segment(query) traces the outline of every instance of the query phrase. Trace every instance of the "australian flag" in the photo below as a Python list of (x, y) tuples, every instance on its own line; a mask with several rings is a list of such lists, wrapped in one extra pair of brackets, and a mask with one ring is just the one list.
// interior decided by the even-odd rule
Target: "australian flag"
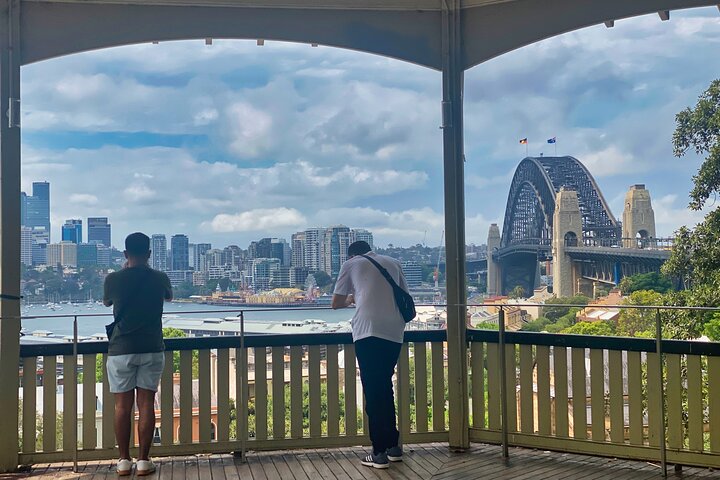
[(547, 142), (549, 144), (555, 144), (556, 142), (556, 137), (551, 137), (553, 138), (548, 139)]

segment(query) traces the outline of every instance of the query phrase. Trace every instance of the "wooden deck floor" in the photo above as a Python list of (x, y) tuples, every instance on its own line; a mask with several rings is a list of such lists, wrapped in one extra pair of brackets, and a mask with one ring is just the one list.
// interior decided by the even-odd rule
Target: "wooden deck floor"
[[(477, 444), (464, 454), (452, 454), (444, 444), (407, 445), (404, 462), (392, 464), (388, 470), (378, 470), (361, 466), (358, 459), (366, 453), (366, 449), (361, 447), (334, 449), (249, 453), (245, 464), (230, 455), (204, 455), (184, 457), (156, 458), (158, 469), (155, 475), (143, 478), (175, 480), (236, 480), (241, 479), (264, 480), (305, 480), (328, 479), (359, 480), (367, 479), (378, 480), (396, 479), (401, 480), (509, 479), (518, 480), (560, 479), (571, 480), (637, 480), (662, 478), (659, 466), (641, 462), (632, 462), (596, 457), (514, 448), (510, 450), (511, 461), (508, 467), (501, 460), (499, 446)], [(30, 472), (8, 475), (0, 475), (0, 479), (22, 478), (104, 480), (117, 478), (112, 461), (80, 463), (78, 474), (72, 472), (72, 464), (36, 465)], [(686, 468), (677, 475), (670, 466), (669, 478), (701, 479), (720, 478), (720, 470)]]

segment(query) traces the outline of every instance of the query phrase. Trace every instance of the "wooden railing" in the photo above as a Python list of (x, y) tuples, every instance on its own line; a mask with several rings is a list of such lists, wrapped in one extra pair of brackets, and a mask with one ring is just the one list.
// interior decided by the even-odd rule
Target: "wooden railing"
[[(467, 330), (470, 440), (550, 450), (720, 468), (720, 343), (480, 330)], [(325, 334), (236, 336), (166, 339), (166, 367), (161, 380), (158, 407), (159, 444), (152, 449), (155, 456), (257, 450), (351, 446), (368, 443), (361, 388), (350, 333)], [(104, 373), (107, 342), (81, 342), (75, 347), (71, 344), (21, 346), (22, 380), (20, 463), (31, 463), (114, 458), (113, 405), (105, 374), (97, 391), (96, 363), (99, 358)], [(396, 376), (399, 427), (403, 442), (448, 441), (446, 334), (445, 330), (406, 331)], [(63, 395), (56, 395), (60, 381)]]
[[(161, 380), (157, 413), (160, 441), (153, 449), (153, 455), (175, 455), (252, 450), (350, 446), (369, 443), (362, 408), (362, 393), (350, 334), (303, 334), (245, 336), (243, 349), (237, 336), (165, 339), (166, 366)], [(82, 342), (77, 345), (77, 357), (73, 356), (73, 344), (22, 346), (22, 410), (20, 458), (21, 464), (114, 458), (113, 403), (105, 374), (96, 402), (96, 360), (100, 358), (103, 373), (108, 342)], [(447, 441), (444, 331), (415, 331), (406, 333), (396, 376), (399, 426), (404, 442)], [(63, 382), (60, 410), (56, 396), (59, 378)], [(173, 373), (175, 360), (178, 371)]]
[(470, 435), (472, 441), (502, 443), (502, 392), (506, 392), (507, 444), (511, 445), (613, 457), (661, 461), (664, 454), (668, 463), (714, 467), (720, 466), (720, 347), (719, 343), (663, 340), (661, 344), (662, 367), (655, 340), (648, 339), (521, 332), (505, 332), (505, 366), (500, 363), (499, 332), (474, 330), (469, 332), (472, 421)]

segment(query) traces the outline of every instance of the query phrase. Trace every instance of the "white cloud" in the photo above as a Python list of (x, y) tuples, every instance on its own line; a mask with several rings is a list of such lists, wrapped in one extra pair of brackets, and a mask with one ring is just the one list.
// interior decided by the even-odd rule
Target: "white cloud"
[(150, 199), (156, 197), (157, 193), (146, 185), (141, 183), (133, 185), (126, 187), (123, 192), (124, 196), (127, 201), (141, 203)]
[(89, 206), (94, 206), (98, 204), (98, 197), (94, 195), (88, 194), (71, 194), (69, 198), (69, 202), (75, 204), (79, 204)]
[(273, 124), (272, 117), (267, 113), (258, 109), (247, 103), (241, 102), (230, 106), (226, 112), (227, 127), (230, 137), (229, 150), (241, 158), (251, 158), (256, 157), (262, 153), (270, 144), (271, 140), (270, 135)]
[(297, 210), (289, 208), (277, 208), (275, 209), (260, 209), (242, 212), (235, 214), (221, 214), (217, 215), (209, 222), (203, 224), (204, 227), (209, 227), (215, 232), (225, 233), (232, 232), (254, 232), (275, 231), (279, 229), (300, 228), (306, 223), (305, 217)]

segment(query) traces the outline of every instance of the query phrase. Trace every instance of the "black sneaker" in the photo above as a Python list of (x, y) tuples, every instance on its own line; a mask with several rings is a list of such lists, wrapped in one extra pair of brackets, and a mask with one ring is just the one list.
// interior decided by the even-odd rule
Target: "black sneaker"
[(401, 446), (396, 446), (390, 448), (386, 450), (386, 454), (387, 458), (390, 462), (398, 462), (402, 461), (403, 450)]
[(370, 454), (361, 460), (362, 465), (371, 467), (379, 469), (385, 469), (389, 468), (389, 463), (387, 454), (383, 452), (378, 454)]

